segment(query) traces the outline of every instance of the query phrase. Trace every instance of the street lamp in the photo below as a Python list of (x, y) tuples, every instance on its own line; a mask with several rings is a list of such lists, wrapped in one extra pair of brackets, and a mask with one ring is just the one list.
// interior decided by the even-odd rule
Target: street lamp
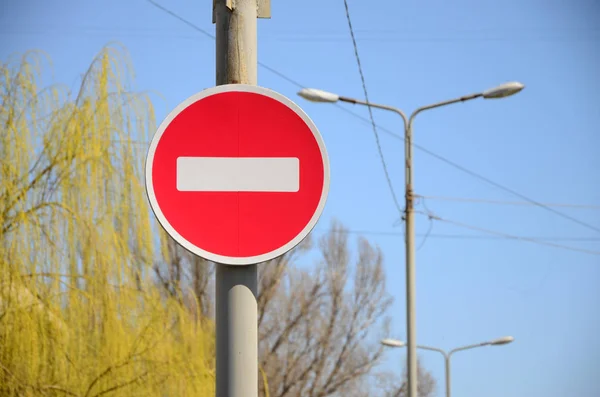
[[(450, 361), (452, 355), (456, 352), (480, 347), (487, 346), (496, 346), (508, 344), (514, 341), (513, 336), (506, 336), (504, 337), (480, 343), (460, 347), (453, 349), (448, 352), (438, 348), (427, 346), (417, 345), (417, 348), (441, 353), (444, 357), (445, 361), (445, 375), (446, 397), (450, 397), (451, 395)], [(388, 347), (398, 348), (406, 346), (405, 342), (393, 339), (382, 339), (381, 344)]]
[(409, 397), (417, 397), (417, 368), (416, 345), (416, 314), (415, 303), (416, 297), (415, 253), (414, 204), (413, 186), (412, 141), (412, 125), (415, 117), (422, 111), (479, 98), (490, 99), (502, 98), (516, 94), (523, 89), (524, 85), (518, 82), (508, 82), (482, 92), (432, 104), (417, 108), (409, 117), (400, 109), (392, 106), (370, 103), (360, 100), (339, 95), (321, 90), (310, 88), (305, 88), (299, 91), (298, 95), (310, 101), (317, 102), (334, 103), (339, 101), (369, 106), (376, 108), (395, 112), (401, 116), (404, 122), (405, 140), (405, 209), (406, 279), (407, 331), (407, 342), (408, 352), (407, 357)]

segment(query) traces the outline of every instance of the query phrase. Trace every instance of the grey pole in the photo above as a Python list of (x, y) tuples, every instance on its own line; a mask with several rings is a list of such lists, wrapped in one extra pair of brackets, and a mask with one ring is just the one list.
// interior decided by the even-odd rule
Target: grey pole
[(407, 356), (408, 368), (408, 389), (410, 397), (418, 397), (418, 380), (416, 333), (416, 282), (415, 259), (415, 238), (413, 188), (412, 182), (413, 176), (412, 149), (412, 123), (409, 121), (408, 125), (405, 124), (405, 208), (406, 247), (405, 249), (406, 255), (406, 288), (407, 344), (408, 352)]
[(445, 362), (445, 381), (446, 393), (446, 397), (450, 397), (451, 395), (451, 377), (450, 373), (451, 369), (450, 366), (451, 364), (449, 355), (444, 354)]
[(240, 397), (244, 396), (257, 397), (258, 389), (257, 306), (256, 298), (257, 294), (257, 265), (239, 266), (230, 266), (217, 264), (216, 277), (216, 397)]
[[(257, 265), (233, 266), (217, 264), (216, 273), (216, 397), (258, 397), (258, 351), (257, 314)], [(216, 24), (216, 84), (257, 84), (257, 0), (236, 0), (233, 6), (231, 0), (213, 0), (213, 20)]]

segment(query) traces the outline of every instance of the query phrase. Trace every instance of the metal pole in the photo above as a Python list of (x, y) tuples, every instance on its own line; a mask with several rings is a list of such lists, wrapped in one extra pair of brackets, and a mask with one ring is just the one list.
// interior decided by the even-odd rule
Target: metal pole
[(406, 263), (406, 287), (407, 343), (408, 391), (408, 397), (417, 397), (418, 383), (417, 372), (416, 317), (416, 309), (415, 305), (416, 297), (415, 252), (415, 242), (414, 238), (415, 232), (414, 221), (413, 194), (412, 179), (413, 175), (412, 154), (412, 119), (406, 124), (405, 133), (405, 205)]
[(216, 273), (216, 370), (216, 397), (258, 397), (257, 301), (257, 265), (241, 266), (229, 266), (217, 264)]
[[(216, 397), (258, 397), (258, 353), (257, 314), (257, 265), (239, 266), (229, 266), (217, 264), (216, 279)], [(231, 0), (215, 0), (213, 4), (216, 27), (216, 84), (257, 84), (257, 0), (236, 0), (234, 5)]]
[(450, 397), (451, 395), (451, 383), (450, 370), (451, 372), (450, 365), (451, 365), (450, 360), (451, 356), (447, 354), (445, 354), (445, 379), (446, 393), (446, 397)]

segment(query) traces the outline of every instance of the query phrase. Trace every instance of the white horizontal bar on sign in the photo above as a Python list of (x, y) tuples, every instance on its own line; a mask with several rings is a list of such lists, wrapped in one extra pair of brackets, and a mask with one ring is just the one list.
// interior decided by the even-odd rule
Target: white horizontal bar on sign
[(297, 192), (299, 188), (299, 159), (292, 157), (287, 158), (266, 157), (262, 158), (246, 157), (235, 158), (227, 157), (177, 157), (176, 183), (178, 191), (202, 192)]

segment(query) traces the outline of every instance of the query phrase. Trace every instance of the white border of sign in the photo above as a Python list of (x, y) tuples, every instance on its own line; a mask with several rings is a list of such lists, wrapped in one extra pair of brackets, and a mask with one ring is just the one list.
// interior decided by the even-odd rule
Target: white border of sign
[[(329, 159), (323, 139), (316, 126), (306, 113), (297, 105), (285, 96), (264, 87), (241, 84), (226, 84), (206, 89), (186, 99), (170, 112), (160, 125), (151, 142), (146, 159), (145, 168), (146, 190), (152, 209), (161, 225), (174, 240), (189, 251), (208, 260), (221, 264), (232, 265), (246, 265), (255, 264), (267, 261), (282, 255), (295, 247), (310, 233), (318, 221), (324, 209), (330, 187), (330, 168)], [(157, 202), (152, 181), (152, 166), (157, 146), (164, 132), (176, 116), (189, 106), (204, 98), (225, 92), (249, 92), (267, 96), (282, 103), (292, 110), (304, 121), (311, 131), (319, 147), (323, 162), (324, 171), (323, 190), (317, 207), (312, 217), (305, 227), (296, 237), (280, 248), (264, 254), (248, 257), (235, 257), (225, 256), (206, 251), (188, 241), (173, 228), (164, 215)]]

